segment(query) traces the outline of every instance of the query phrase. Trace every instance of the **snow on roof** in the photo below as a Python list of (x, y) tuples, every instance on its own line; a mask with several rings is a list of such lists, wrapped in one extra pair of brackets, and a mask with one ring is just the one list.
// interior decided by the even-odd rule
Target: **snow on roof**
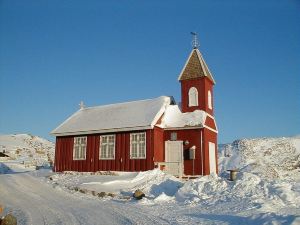
[(162, 96), (157, 98), (152, 99), (120, 103), (80, 109), (59, 126), (50, 133), (56, 136), (72, 135), (94, 133), (101, 133), (121, 131), (148, 129), (153, 127), (164, 112), (166, 107), (174, 102), (173, 97)]
[(178, 106), (179, 105), (168, 105), (166, 109), (164, 117), (162, 119), (162, 123), (159, 125), (163, 128), (178, 128), (185, 127), (202, 126), (205, 122), (207, 114), (204, 111), (200, 110), (196, 110), (192, 112), (182, 113)]

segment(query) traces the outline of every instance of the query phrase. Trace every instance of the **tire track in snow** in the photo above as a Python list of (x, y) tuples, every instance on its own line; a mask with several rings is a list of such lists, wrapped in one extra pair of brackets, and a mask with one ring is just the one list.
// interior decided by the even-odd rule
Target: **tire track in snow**
[(0, 202), (5, 205), (10, 205), (18, 219), (19, 224), (70, 224), (74, 225), (85, 224), (144, 224), (171, 224), (158, 216), (150, 213), (138, 204), (134, 204), (117, 201), (107, 201), (77, 193), (72, 194), (63, 190), (58, 187), (54, 188), (40, 179), (34, 176), (30, 173), (18, 173), (14, 174), (6, 174), (0, 176), (0, 191)]
[(0, 180), (0, 195), (1, 203), (8, 206), (9, 204), (18, 217), (21, 214), (16, 212), (20, 209), (23, 213), (22, 217), (26, 216), (27, 219), (22, 218), (18, 218), (18, 221), (22, 221), (25, 224), (88, 224), (128, 224), (128, 219), (120, 214), (113, 213), (116, 206), (105, 202), (93, 199), (84, 199), (61, 190), (54, 189), (40, 180), (25, 173), (21, 174), (11, 174), (1, 175)]

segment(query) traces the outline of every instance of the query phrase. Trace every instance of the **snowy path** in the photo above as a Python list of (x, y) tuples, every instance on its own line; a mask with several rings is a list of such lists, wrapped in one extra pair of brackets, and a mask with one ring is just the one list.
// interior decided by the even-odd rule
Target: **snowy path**
[(18, 224), (31, 224), (35, 225), (40, 224), (105, 224), (152, 224), (156, 223), (163, 224), (166, 222), (157, 217), (153, 217), (139, 209), (139, 206), (130, 205), (130, 210), (126, 204), (112, 201), (107, 201), (73, 195), (62, 190), (56, 189), (45, 183), (38, 178), (27, 172), (18, 172), (20, 173), (4, 174), (0, 175), (0, 203), (6, 206), (9, 210), (11, 209), (18, 219)]

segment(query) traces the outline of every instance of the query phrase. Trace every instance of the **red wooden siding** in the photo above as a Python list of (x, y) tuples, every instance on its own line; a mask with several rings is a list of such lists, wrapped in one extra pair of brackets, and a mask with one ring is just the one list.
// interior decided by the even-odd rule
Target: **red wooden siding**
[[(182, 112), (192, 112), (197, 109), (203, 110), (212, 115), (213, 115), (213, 107), (210, 109), (208, 107), (208, 90), (212, 91), (211, 92), (212, 106), (213, 106), (214, 106), (213, 97), (213, 83), (209, 79), (205, 77), (201, 77), (201, 78), (192, 79), (188, 80), (184, 80), (180, 81), (181, 83), (181, 90), (182, 108)], [(199, 105), (197, 106), (190, 107), (188, 106), (189, 98), (188, 94), (189, 90), (192, 87), (196, 87), (198, 91), (198, 101)]]
[(153, 130), (148, 130), (146, 131), (134, 131), (137, 132), (146, 132), (146, 159), (130, 159), (130, 132), (124, 132), (116, 133), (115, 160), (103, 160), (99, 159), (99, 154), (100, 134), (86, 135), (87, 139), (86, 160), (73, 160), (73, 148), (74, 136), (57, 137), (56, 140), (55, 163), (55, 171), (101, 171), (141, 171), (150, 170), (154, 168), (154, 161), (153, 163), (154, 155), (154, 150)]
[(158, 127), (154, 127), (154, 161), (157, 162), (163, 162), (164, 160), (164, 130)]
[(212, 117), (207, 116), (206, 118), (205, 125), (215, 130), (216, 130), (216, 127), (214, 119), (210, 118)]
[(204, 175), (208, 175), (210, 174), (209, 163), (209, 142), (215, 143), (216, 151), (215, 150), (216, 154), (215, 156), (216, 158), (216, 170), (218, 174), (218, 151), (217, 138), (217, 134), (214, 132), (208, 129), (204, 128), (203, 137), (205, 141), (204, 146), (204, 153), (205, 151), (204, 158), (205, 163), (204, 166)]
[(187, 157), (188, 151), (192, 146), (196, 146), (195, 154), (194, 167), (194, 174), (193, 173), (193, 160), (191, 160), (186, 157), (185, 157), (184, 164), (184, 174), (187, 175), (201, 175), (202, 174), (202, 170), (201, 161), (202, 163), (201, 156), (201, 131), (204, 129), (190, 129), (186, 130), (169, 130), (165, 131), (165, 141), (170, 140), (171, 135), (172, 131), (177, 133), (177, 140), (180, 140), (184, 142), (189, 140), (189, 144), (183, 146), (183, 154)]

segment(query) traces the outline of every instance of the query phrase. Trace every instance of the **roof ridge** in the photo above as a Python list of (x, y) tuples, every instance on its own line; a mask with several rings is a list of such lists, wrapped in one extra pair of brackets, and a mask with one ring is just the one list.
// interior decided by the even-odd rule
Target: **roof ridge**
[(148, 101), (154, 100), (160, 98), (172, 98), (172, 96), (158, 96), (160, 97), (145, 99), (137, 100), (122, 102), (108, 104), (95, 106), (86, 107), (78, 111), (85, 110), (87, 110), (92, 109), (104, 107), (109, 107), (117, 105), (121, 105), (125, 104), (134, 103)]
[(213, 77), (211, 72), (210, 71), (208, 66), (201, 53), (198, 49), (195, 50), (197, 50), (196, 52), (199, 59), (201, 66), (202, 64), (204, 75), (213, 81), (214, 84), (215, 82), (215, 81)]

